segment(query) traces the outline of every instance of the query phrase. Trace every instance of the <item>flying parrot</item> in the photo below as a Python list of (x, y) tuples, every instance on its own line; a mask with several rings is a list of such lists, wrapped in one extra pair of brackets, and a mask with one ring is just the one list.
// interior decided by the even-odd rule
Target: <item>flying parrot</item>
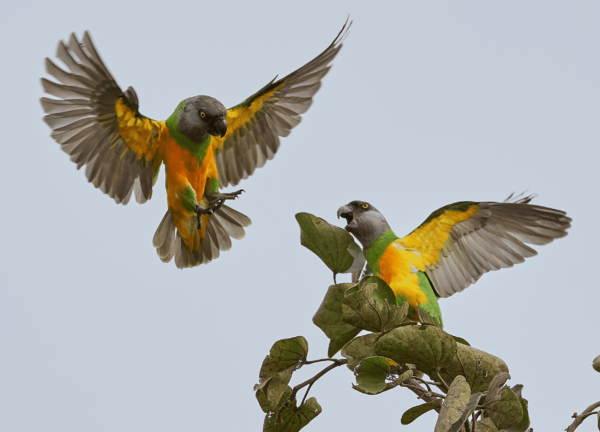
[(354, 201), (338, 209), (337, 215), (347, 220), (345, 229), (356, 237), (362, 245), (370, 272), (384, 280), (394, 292), (400, 302), (409, 301), (409, 318), (419, 322), (433, 322), (443, 326), (442, 315), (436, 298), (447, 297), (462, 291), (475, 282), (485, 273), (502, 268), (508, 268), (538, 253), (526, 244), (544, 245), (567, 235), (571, 220), (564, 211), (528, 204), (534, 196), (529, 196), (510, 202), (512, 195), (503, 202), (475, 202), (467, 201), (451, 204), (434, 211), (417, 229), (401, 239), (394, 233), (383, 215), (368, 202)]
[(211, 96), (196, 96), (181, 101), (166, 121), (156, 121), (144, 116), (138, 110), (138, 98), (132, 86), (123, 92), (101, 59), (87, 31), (80, 42), (73, 33), (67, 43), (59, 42), (57, 56), (66, 67), (60, 67), (46, 57), (46, 71), (60, 83), (41, 78), (44, 91), (59, 99), (41, 98), (41, 103), (46, 115), (43, 120), (53, 129), (51, 134), (79, 169), (85, 165), (88, 181), (120, 204), (128, 204), (133, 191), (138, 203), (142, 204), (149, 200), (161, 166), (165, 165), (168, 209), (153, 238), (153, 244), (162, 262), (170, 262), (174, 256), (177, 268), (193, 267), (209, 262), (231, 247), (231, 238), (242, 239), (251, 222), (248, 217), (223, 204), (226, 200), (235, 199), (243, 190), (221, 194), (220, 188), (237, 184), (273, 158), (280, 144), (279, 137), (286, 137), (301, 120), (301, 115), (307, 111), (345, 37), (350, 26), (347, 22), (332, 43), (317, 57), (282, 79), (274, 79), (257, 92), (232, 108), (226, 109), (221, 102)]

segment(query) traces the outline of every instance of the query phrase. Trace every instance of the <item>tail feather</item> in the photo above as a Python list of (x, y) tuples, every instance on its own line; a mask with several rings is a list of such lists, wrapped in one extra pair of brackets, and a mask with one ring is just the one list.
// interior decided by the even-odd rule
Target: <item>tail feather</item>
[(227, 251), (231, 249), (232, 243), (230, 237), (218, 218), (216, 218), (213, 220), (216, 226), (215, 232), (218, 238), (219, 247), (221, 251)]
[(172, 213), (167, 211), (157, 229), (153, 239), (153, 244), (160, 259), (164, 262), (170, 262), (174, 256), (176, 266), (181, 269), (195, 267), (209, 262), (219, 257), (221, 251), (228, 251), (232, 245), (231, 238), (238, 239), (244, 238), (245, 234), (244, 227), (251, 225), (251, 220), (243, 214), (224, 205), (208, 219), (205, 238), (201, 239), (199, 248), (196, 252), (190, 253), (175, 226)]
[(216, 214), (217, 218), (214, 219), (218, 220), (224, 229), (228, 236), (237, 240), (244, 238), (245, 232), (243, 228), (248, 226), (251, 224), (251, 220), (246, 216), (239, 212), (238, 212), (227, 206), (223, 205), (220, 210)]

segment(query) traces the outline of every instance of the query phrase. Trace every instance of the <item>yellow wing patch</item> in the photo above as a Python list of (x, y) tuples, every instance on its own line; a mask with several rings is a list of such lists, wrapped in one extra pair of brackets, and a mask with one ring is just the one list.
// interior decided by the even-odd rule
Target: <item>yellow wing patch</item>
[[(282, 87), (286, 82), (282, 82), (272, 90), (254, 99), (248, 107), (235, 107), (228, 110), (227, 115), (227, 132), (224, 137), (213, 136), (211, 142), (213, 149), (217, 149), (222, 147), (224, 142), (238, 130), (243, 127), (247, 130), (248, 129), (247, 124), (258, 111), (261, 110), (266, 100), (272, 97), (276, 91)], [(277, 99), (276, 98), (270, 103), (274, 103)]]
[(420, 227), (404, 238), (400, 239), (401, 244), (408, 249), (416, 250), (420, 253), (425, 265), (431, 265), (436, 264), (439, 260), (439, 252), (447, 241), (453, 227), (459, 223), (468, 220), (479, 211), (479, 206), (474, 204), (465, 211), (459, 211), (449, 210)]
[(118, 128), (119, 134), (130, 150), (136, 153), (138, 160), (145, 156), (147, 161), (152, 161), (154, 158), (162, 140), (168, 137), (168, 129), (165, 122), (157, 121), (143, 117), (139, 117), (124, 103), (123, 98), (119, 98), (115, 104), (115, 110), (117, 114)]
[(378, 276), (384, 280), (390, 287), (395, 295), (405, 296), (413, 308), (417, 309), (418, 305), (428, 303), (427, 297), (419, 287), (418, 276), (411, 269), (412, 266), (421, 271), (425, 271), (425, 266), (421, 257), (412, 251), (408, 250), (397, 240), (388, 246), (379, 260), (379, 272)]

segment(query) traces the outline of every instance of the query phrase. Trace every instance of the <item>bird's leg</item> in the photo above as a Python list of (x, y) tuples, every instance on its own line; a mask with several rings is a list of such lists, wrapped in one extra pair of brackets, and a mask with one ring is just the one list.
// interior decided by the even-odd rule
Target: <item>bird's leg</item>
[(201, 217), (206, 214), (211, 215), (214, 213), (212, 208), (210, 206), (206, 208), (199, 206), (201, 205), (196, 204), (195, 209), (197, 216), (198, 221), (198, 225), (197, 229), (200, 230), (201, 228)]
[(242, 189), (234, 192), (228, 193), (220, 193), (212, 195), (209, 199), (209, 208), (215, 212), (219, 210), (226, 200), (233, 200), (237, 198), (242, 192), (246, 192)]

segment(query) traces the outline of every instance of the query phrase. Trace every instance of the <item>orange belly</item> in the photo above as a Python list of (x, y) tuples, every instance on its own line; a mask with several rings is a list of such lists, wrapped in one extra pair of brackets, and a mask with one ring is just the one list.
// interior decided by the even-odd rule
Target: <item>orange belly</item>
[(217, 171), (211, 144), (209, 145), (202, 162), (189, 150), (180, 146), (171, 138), (165, 142), (162, 151), (165, 165), (168, 206), (173, 215), (175, 225), (189, 251), (194, 252), (198, 250), (200, 241), (205, 235), (206, 225), (209, 215), (202, 215), (201, 230), (198, 230), (197, 216), (190, 204), (201, 203), (206, 207), (207, 201), (203, 202), (205, 189), (208, 179), (217, 178)]

